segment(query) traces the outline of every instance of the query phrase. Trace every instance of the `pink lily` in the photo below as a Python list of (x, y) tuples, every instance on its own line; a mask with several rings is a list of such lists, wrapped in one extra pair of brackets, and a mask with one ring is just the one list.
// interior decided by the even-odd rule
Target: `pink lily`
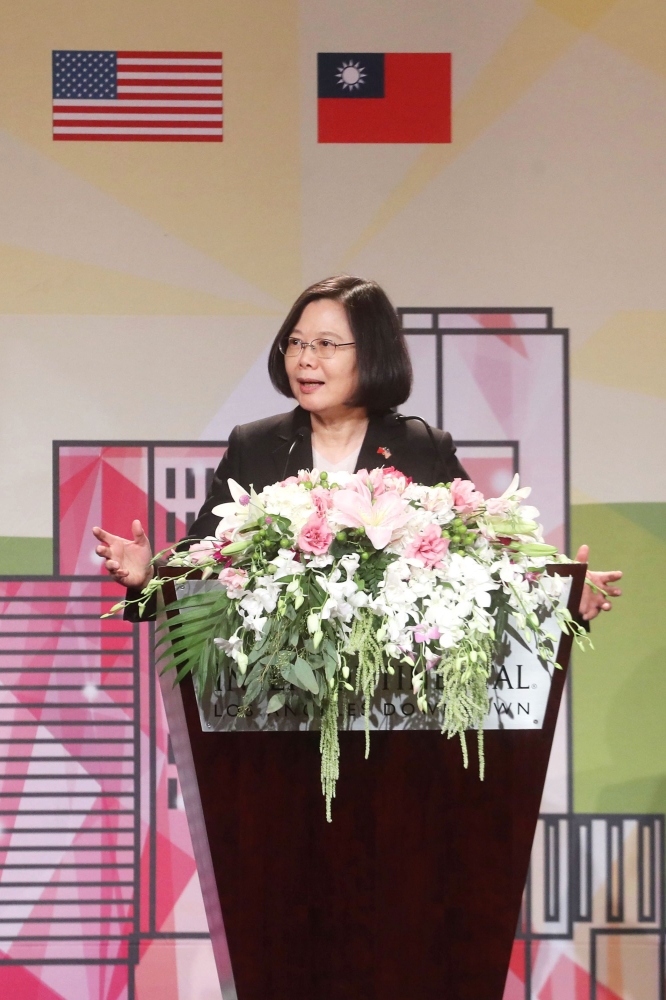
[(408, 504), (396, 491), (387, 491), (375, 498), (364, 483), (358, 481), (354, 490), (348, 489), (337, 490), (333, 497), (333, 504), (336, 511), (336, 520), (349, 527), (356, 528), (363, 527), (373, 546), (377, 549), (383, 549), (391, 540), (394, 531), (404, 525), (409, 518)]

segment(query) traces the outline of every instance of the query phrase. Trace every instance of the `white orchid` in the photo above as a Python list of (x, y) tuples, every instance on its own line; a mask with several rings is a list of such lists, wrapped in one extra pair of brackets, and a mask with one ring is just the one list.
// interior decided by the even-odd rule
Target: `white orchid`
[(358, 609), (367, 605), (368, 601), (368, 595), (359, 589), (353, 579), (341, 580), (340, 570), (336, 569), (327, 580), (322, 580), (322, 587), (329, 595), (321, 610), (321, 619), (326, 620), (332, 618), (337, 618), (347, 622), (352, 618)]
[(224, 652), (236, 661), (238, 660), (238, 655), (242, 650), (242, 638), (237, 634), (238, 630), (228, 638), (216, 637), (214, 640), (215, 645), (222, 649)]
[(276, 567), (273, 577), (274, 580), (279, 580), (283, 577), (303, 574), (306, 569), (305, 565), (296, 558), (296, 552), (290, 549), (280, 549), (276, 557), (270, 561), (271, 565)]

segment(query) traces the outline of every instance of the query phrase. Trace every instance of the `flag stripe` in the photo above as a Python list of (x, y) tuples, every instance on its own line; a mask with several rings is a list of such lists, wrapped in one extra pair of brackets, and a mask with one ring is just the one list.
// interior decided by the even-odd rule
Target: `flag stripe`
[(127, 92), (138, 89), (156, 92), (160, 91), (186, 93), (191, 90), (197, 93), (221, 93), (221, 81), (211, 80), (202, 81), (198, 80), (180, 80), (176, 81), (160, 79), (152, 80), (141, 78), (129, 78), (118, 82), (117, 91)]
[(154, 59), (174, 59), (187, 60), (191, 59), (212, 60), (221, 60), (222, 56), (221, 52), (151, 52), (129, 51), (118, 51), (117, 56), (118, 60), (131, 59), (139, 59), (143, 61)]
[[(150, 134), (153, 130), (143, 126), (130, 128), (109, 126), (105, 124), (97, 126), (54, 126), (54, 134), (92, 134), (109, 135), (130, 134)], [(156, 128), (155, 132), (162, 134), (179, 135), (185, 135), (190, 134), (195, 135), (211, 133), (222, 134), (222, 130), (219, 126), (214, 129), (205, 129), (193, 127), (189, 128), (183, 127), (164, 127)]]
[(113, 111), (124, 115), (128, 110), (149, 111), (155, 110), (162, 111), (171, 110), (175, 113), (182, 113), (183, 109), (187, 108), (189, 113), (205, 113), (213, 109), (222, 110), (222, 102), (218, 100), (199, 99), (189, 100), (174, 97), (167, 100), (154, 100), (148, 99), (138, 100), (124, 99), (120, 102), (116, 99), (94, 99), (83, 101), (79, 99), (58, 99), (54, 101), (54, 113), (64, 110), (74, 110), (87, 113), (95, 109)]
[(154, 122), (159, 123), (169, 121), (194, 124), (209, 122), (222, 123), (222, 114), (216, 114), (200, 115), (196, 117), (187, 114), (173, 115), (153, 113), (149, 114), (137, 114), (133, 113), (120, 116), (112, 113), (104, 114), (98, 114), (94, 116), (83, 116), (78, 113), (59, 113), (54, 116), (54, 120), (58, 122), (80, 123), (81, 125), (104, 124), (112, 122), (120, 123), (140, 121), (149, 123)]
[(128, 69), (118, 72), (117, 76), (119, 80), (166, 80), (170, 83), (174, 80), (222, 80), (222, 71), (218, 69), (213, 69), (203, 72), (197, 69), (186, 73), (179, 65), (171, 69), (164, 67), (159, 70), (147, 70), (143, 74), (137, 69)]
[(152, 108), (133, 107), (128, 109), (125, 102), (122, 108), (107, 108), (101, 107), (88, 108), (77, 105), (67, 108), (59, 108), (53, 112), (54, 119), (73, 118), (108, 118), (110, 122), (115, 118), (134, 118), (138, 115), (144, 115), (148, 118), (197, 118), (197, 119), (222, 121), (222, 113), (220, 108), (212, 108), (160, 107), (159, 112)]
[[(187, 94), (190, 90), (187, 85), (168, 87), (170, 86), (128, 85), (118, 85), (117, 91), (119, 95), (123, 94), (138, 93), (161, 94)], [(222, 87), (207, 87), (197, 86), (196, 93), (212, 95), (212, 94), (222, 94)]]
[(185, 59), (181, 60), (171, 59), (157, 59), (150, 61), (135, 59), (117, 59), (117, 65), (139, 72), (144, 71), (152, 71), (159, 69), (165, 72), (170, 72), (193, 67), (202, 72), (219, 72), (223, 64), (221, 58), (213, 61), (209, 60)]
[(78, 133), (62, 135), (63, 134), (53, 134), (54, 141), (77, 141), (81, 140), (90, 141), (150, 141), (209, 142), (223, 142), (222, 131), (218, 134), (186, 135), (173, 136), (149, 134), (137, 136), (130, 133), (117, 135), (91, 134), (84, 134)]
[[(200, 94), (190, 91), (182, 94), (174, 93), (171, 90), (167, 92), (163, 92), (165, 103), (176, 102), (183, 102), (187, 105), (190, 101), (199, 102), (203, 102), (207, 106), (214, 106), (221, 107), (222, 103), (221, 94), (214, 101), (211, 95), (204, 93)], [(116, 102), (118, 101), (136, 103), (156, 102), (160, 99), (152, 96), (145, 96), (141, 98), (129, 96), (125, 94), (119, 94)]]

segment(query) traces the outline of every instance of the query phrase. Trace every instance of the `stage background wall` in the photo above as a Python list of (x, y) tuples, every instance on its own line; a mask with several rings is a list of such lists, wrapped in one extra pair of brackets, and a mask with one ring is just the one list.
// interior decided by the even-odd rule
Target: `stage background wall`
[[(666, 7), (656, 0), (412, 0), (224, 2), (150, 0), (99, 5), (81, 0), (28, 0), (0, 11), (0, 573), (10, 578), (53, 574), (52, 441), (223, 441), (234, 423), (277, 408), (252, 375), (286, 310), (304, 284), (342, 270), (378, 279), (399, 307), (553, 308), (555, 326), (570, 330), (572, 547), (589, 541), (595, 566), (625, 570), (625, 595), (615, 611), (593, 627), (595, 651), (576, 657), (572, 693), (573, 805), (577, 813), (622, 816), (666, 813), (666, 682), (663, 615), (666, 538)], [(224, 55), (224, 142), (218, 143), (54, 142), (51, 135), (51, 53), (53, 49), (220, 50)], [(454, 141), (446, 145), (318, 145), (315, 60), (317, 52), (452, 52)], [(130, 980), (88, 972), (73, 985), (67, 969), (39, 964), (40, 944), (1, 972), (18, 997), (78, 1000), (219, 997), (194, 887), (191, 926), (180, 913), (184, 937), (151, 941)], [(570, 939), (535, 941), (527, 965), (517, 950), (506, 997), (557, 1000), (591, 996), (590, 953), (578, 930)], [(598, 998), (663, 998), (655, 964), (664, 945), (662, 907), (655, 934), (611, 939), (597, 964)]]

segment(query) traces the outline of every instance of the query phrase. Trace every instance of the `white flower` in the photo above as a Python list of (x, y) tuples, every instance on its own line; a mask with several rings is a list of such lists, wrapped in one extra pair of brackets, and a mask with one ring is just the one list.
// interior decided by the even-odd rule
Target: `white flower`
[(329, 595), (321, 610), (321, 618), (324, 620), (332, 618), (337, 618), (348, 622), (359, 608), (368, 605), (368, 595), (363, 591), (359, 591), (356, 583), (350, 579), (340, 581), (341, 572), (337, 567), (328, 580), (320, 579), (323, 589), (327, 591)]
[(520, 478), (518, 473), (516, 473), (511, 482), (499, 499), (506, 499), (518, 501), (525, 499), (531, 494), (531, 488), (529, 487), (518, 488)]
[(540, 589), (553, 601), (557, 601), (562, 595), (564, 588), (564, 578), (558, 574), (551, 575), (544, 573), (541, 577), (539, 583)]
[(237, 662), (238, 660), (238, 656), (242, 649), (242, 638), (235, 634), (234, 634), (228, 639), (218, 637), (214, 639), (215, 645), (219, 647), (233, 659)]
[(449, 489), (445, 487), (427, 487), (412, 483), (407, 488), (404, 493), (405, 498), (416, 501), (422, 509), (432, 514), (431, 523), (445, 524), (451, 521), (455, 516), (452, 497)]
[(308, 568), (309, 567), (320, 569), (330, 565), (334, 562), (333, 556), (329, 554), (325, 554), (323, 555), (310, 555), (307, 559)]
[(247, 592), (240, 602), (240, 606), (250, 617), (257, 616), (263, 611), (270, 614), (275, 610), (280, 592), (280, 584), (275, 581), (274, 577), (257, 577), (254, 589)]
[(285, 517), (290, 520), (293, 532), (298, 535), (302, 527), (312, 514), (315, 508), (312, 502), (311, 491), (305, 489), (300, 483), (288, 483), (284, 485), (275, 484), (265, 487), (259, 497), (267, 514)]
[(264, 512), (255, 493), (250, 494), (233, 479), (228, 479), (228, 487), (233, 498), (232, 502), (220, 504), (212, 509), (212, 513), (222, 518), (216, 528), (215, 536), (221, 539), (226, 532), (234, 531), (243, 525), (247, 520), (255, 520)]
[(508, 558), (505, 558), (500, 565), (499, 572), (500, 579), (506, 584), (527, 590), (529, 586), (524, 578), (524, 574), (521, 568), (518, 564), (510, 562)]
[(354, 474), (344, 471), (334, 472), (328, 473), (328, 483), (337, 485), (341, 487), (347, 486)]
[(262, 637), (267, 618), (266, 616), (252, 616), (248, 615), (245, 619), (245, 625), (246, 629), (253, 630), (255, 634), (255, 638), (257, 641)]
[(350, 553), (341, 557), (339, 561), (339, 566), (345, 570), (347, 575), (347, 579), (352, 579), (356, 572), (360, 563), (360, 555), (357, 553)]
[(497, 589), (498, 585), (493, 580), (487, 568), (470, 555), (463, 555), (454, 552), (449, 561), (448, 578), (457, 592), (460, 603), (460, 617), (467, 617), (472, 611), (473, 602), (484, 608), (490, 606), (491, 600), (490, 591)]
[(296, 551), (289, 549), (280, 549), (275, 558), (271, 560), (271, 564), (276, 567), (276, 571), (272, 579), (278, 580), (283, 577), (303, 573), (305, 570), (305, 565), (296, 559)]

